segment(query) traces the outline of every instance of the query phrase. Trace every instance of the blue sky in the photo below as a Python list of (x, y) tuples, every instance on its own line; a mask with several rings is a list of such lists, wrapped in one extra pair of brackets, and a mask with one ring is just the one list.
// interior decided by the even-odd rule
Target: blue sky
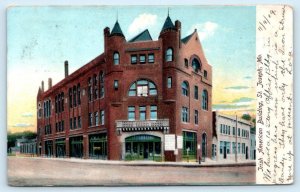
[[(108, 6), (66, 7), (11, 7), (7, 13), (7, 39), (8, 53), (7, 57), (8, 83), (8, 129), (35, 129), (36, 115), (35, 105), (37, 91), (41, 81), (44, 80), (47, 89), (47, 78), (52, 77), (54, 85), (64, 77), (63, 62), (68, 59), (70, 73), (79, 68), (103, 52), (103, 29), (107, 26), (112, 28), (118, 15), (119, 23), (128, 41), (137, 34), (147, 28), (153, 39), (157, 39), (167, 15), (168, 6), (126, 6), (114, 7)], [(170, 16), (173, 22), (178, 19), (182, 24), (182, 38), (191, 33), (196, 27), (206, 56), (213, 69), (213, 99), (214, 109), (223, 110), (238, 110), (252, 112), (255, 107), (255, 90), (254, 86), (255, 74), (255, 20), (256, 16), (255, 7), (223, 6), (170, 6)]]

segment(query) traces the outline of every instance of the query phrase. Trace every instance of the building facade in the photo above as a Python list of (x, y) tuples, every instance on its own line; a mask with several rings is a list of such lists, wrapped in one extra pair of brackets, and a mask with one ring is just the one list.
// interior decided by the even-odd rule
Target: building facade
[(212, 159), (219, 161), (237, 161), (237, 162), (246, 160), (250, 160), (250, 152), (251, 144), (250, 135), (251, 123), (247, 121), (233, 116), (225, 115), (219, 112), (213, 111), (213, 129), (214, 129), (213, 133), (212, 155)]
[(104, 30), (104, 52), (72, 74), (68, 74), (68, 61), (65, 62), (65, 78), (52, 87), (52, 79), (48, 79), (48, 90), (44, 91), (44, 82), (39, 89), (37, 99), (37, 113), (38, 153), (43, 156), (90, 158), (117, 160), (138, 160), (175, 161), (204, 159), (211, 157), (212, 135), (212, 110), (211, 106), (212, 96), (212, 69), (206, 59), (196, 30), (186, 38), (181, 38), (181, 23), (177, 19), (175, 26), (168, 15), (157, 40), (153, 40), (148, 30), (142, 32), (132, 39), (127, 41), (117, 20), (111, 32), (107, 26)]

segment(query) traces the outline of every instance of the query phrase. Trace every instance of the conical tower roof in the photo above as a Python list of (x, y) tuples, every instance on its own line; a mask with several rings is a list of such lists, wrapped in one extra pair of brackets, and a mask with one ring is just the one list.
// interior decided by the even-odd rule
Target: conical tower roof
[(124, 35), (118, 22), (117, 20), (111, 32), (111, 36), (114, 36), (115, 35), (124, 37)]
[(175, 29), (175, 27), (170, 17), (168, 16), (170, 15), (168, 15), (162, 28), (161, 32), (167, 29)]

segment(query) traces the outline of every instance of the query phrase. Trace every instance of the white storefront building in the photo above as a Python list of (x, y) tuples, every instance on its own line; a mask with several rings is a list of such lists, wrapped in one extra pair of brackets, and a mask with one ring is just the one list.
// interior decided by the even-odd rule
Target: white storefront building
[(219, 112), (213, 112), (213, 143), (212, 150), (213, 154), (212, 159), (218, 161), (237, 161), (237, 162), (241, 161), (250, 160), (250, 149), (251, 145), (250, 140), (250, 136), (251, 122), (238, 118), (234, 116), (225, 115)]

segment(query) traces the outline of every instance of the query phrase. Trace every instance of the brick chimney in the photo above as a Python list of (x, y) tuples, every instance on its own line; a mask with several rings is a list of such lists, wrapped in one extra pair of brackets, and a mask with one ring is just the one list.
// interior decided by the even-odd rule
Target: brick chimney
[(44, 81), (42, 81), (41, 84), (41, 89), (43, 93), (44, 91)]
[(51, 89), (52, 87), (52, 78), (48, 78), (48, 89)]
[(69, 73), (68, 72), (68, 63), (67, 59), (64, 63), (65, 73), (65, 78), (68, 77)]

